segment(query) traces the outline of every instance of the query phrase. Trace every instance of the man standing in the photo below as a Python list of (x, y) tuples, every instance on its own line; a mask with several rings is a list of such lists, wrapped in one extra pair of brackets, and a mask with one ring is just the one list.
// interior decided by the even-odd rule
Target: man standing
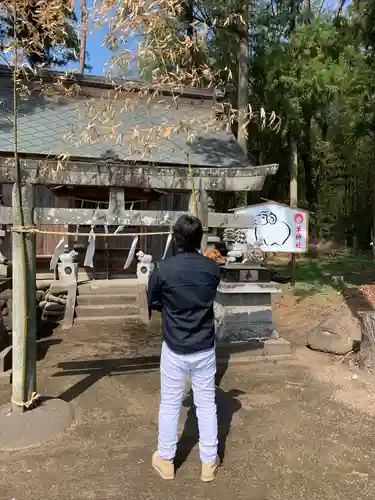
[(163, 322), (163, 340), (160, 369), (161, 375), (161, 400), (159, 414), (159, 430), (158, 449), (153, 456), (152, 465), (164, 480), (174, 479), (174, 462), (178, 438), (178, 424), (186, 378), (190, 376), (198, 420), (200, 456), (202, 464), (201, 480), (208, 483), (214, 479), (219, 464), (217, 455), (218, 435), (217, 412), (215, 398), (215, 380), (216, 366), (214, 316), (213, 305), (220, 279), (220, 270), (215, 261), (199, 254), (203, 233), (202, 224), (198, 218), (184, 215), (178, 219), (173, 230), (173, 234), (177, 250), (177, 255), (161, 262), (155, 269), (150, 280), (148, 292), (149, 311), (156, 310), (162, 312)]

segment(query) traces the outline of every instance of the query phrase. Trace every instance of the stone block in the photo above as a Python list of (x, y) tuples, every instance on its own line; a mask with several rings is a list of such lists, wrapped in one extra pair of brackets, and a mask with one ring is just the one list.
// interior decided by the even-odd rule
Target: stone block
[(12, 366), (12, 346), (8, 346), (0, 352), (0, 374), (4, 373), (10, 370)]
[(281, 289), (279, 287), (276, 283), (259, 283), (255, 282), (241, 283), (225, 282), (221, 281), (218, 288), (218, 293), (231, 294), (240, 294), (265, 293), (267, 294), (280, 293)]
[(224, 306), (218, 303), (214, 304), (216, 336), (218, 341), (223, 342), (232, 342), (247, 341), (255, 339), (266, 339), (271, 337), (274, 327), (272, 316), (272, 308), (265, 306)]
[(137, 284), (136, 288), (137, 292), (136, 298), (139, 312), (142, 323), (148, 325), (150, 322), (148, 306), (147, 297), (147, 291), (146, 284), (144, 283), (137, 283)]
[(270, 270), (267, 268), (254, 262), (250, 263), (244, 264), (235, 263), (226, 265), (221, 268), (221, 277), (222, 281), (227, 282), (270, 282)]
[[(251, 340), (265, 340), (271, 338), (274, 330), (272, 315), (272, 294), (280, 291), (277, 285), (268, 281), (257, 282), (255, 278), (260, 278), (258, 271), (268, 273), (267, 269), (253, 263), (252, 265), (241, 265), (237, 264), (229, 265), (221, 270), (228, 281), (221, 281), (218, 290), (214, 307), (216, 335), (218, 342), (247, 342)], [(241, 276), (251, 271), (256, 271), (258, 276)]]
[(0, 264), (0, 277), (5, 278), (10, 278), (12, 275), (12, 266), (9, 264)]
[(269, 293), (222, 293), (218, 292), (216, 297), (216, 301), (224, 306), (234, 307), (237, 306), (271, 306), (272, 302), (272, 295)]
[(1, 373), (0, 371), (0, 385), (8, 385), (12, 382), (11, 381), (12, 370), (8, 370), (8, 371)]
[(290, 355), (292, 351), (291, 348), (291, 343), (286, 340), (282, 338), (276, 339), (269, 339), (264, 341), (264, 356), (281, 356)]
[(3, 318), (0, 314), (0, 353), (8, 344), (8, 338), (9, 336), (6, 329), (4, 323)]

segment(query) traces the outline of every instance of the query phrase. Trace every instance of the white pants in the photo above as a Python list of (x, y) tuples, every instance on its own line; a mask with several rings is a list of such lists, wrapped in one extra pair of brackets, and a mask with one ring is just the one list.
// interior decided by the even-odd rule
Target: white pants
[(185, 355), (176, 354), (163, 342), (160, 367), (161, 377), (161, 401), (159, 415), (159, 431), (158, 454), (160, 458), (168, 460), (174, 459), (176, 452), (178, 437), (178, 427), (180, 411), (185, 387), (186, 378), (190, 376), (198, 421), (200, 457), (202, 462), (209, 463), (216, 461), (218, 442), (218, 433), (217, 412), (215, 398), (216, 357), (214, 348), (206, 351)]

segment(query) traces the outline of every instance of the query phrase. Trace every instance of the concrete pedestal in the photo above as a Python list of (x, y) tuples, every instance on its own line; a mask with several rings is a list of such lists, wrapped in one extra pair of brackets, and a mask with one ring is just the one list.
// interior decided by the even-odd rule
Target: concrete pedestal
[(222, 281), (219, 286), (214, 308), (215, 314), (216, 335), (219, 342), (244, 342), (254, 340), (266, 340), (278, 337), (272, 317), (272, 294), (281, 291), (274, 283), (252, 283), (224, 282)]
[(70, 404), (60, 399), (44, 398), (38, 407), (24, 412), (23, 414), (12, 413), (10, 405), (0, 406), (0, 451), (14, 451), (29, 448), (43, 443), (55, 438), (61, 434), (72, 424), (74, 417), (74, 413)]

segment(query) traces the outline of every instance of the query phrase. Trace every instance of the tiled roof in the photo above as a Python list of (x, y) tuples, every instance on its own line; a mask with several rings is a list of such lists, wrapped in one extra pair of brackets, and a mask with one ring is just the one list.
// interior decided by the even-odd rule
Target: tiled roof
[[(65, 154), (71, 156), (97, 158), (101, 157), (105, 151), (111, 149), (122, 159), (132, 161), (146, 160), (157, 163), (166, 163), (174, 165), (187, 163), (187, 151), (189, 151), (191, 165), (213, 167), (229, 167), (250, 166), (232, 134), (222, 131), (211, 134), (201, 131), (196, 141), (190, 147), (186, 143), (186, 136), (174, 134), (170, 139), (164, 139), (159, 142), (157, 149), (153, 149), (151, 155), (145, 156), (135, 150), (131, 151), (128, 144), (116, 144), (114, 140), (104, 139), (100, 132), (98, 141), (93, 144), (74, 144), (66, 139), (72, 128), (84, 130), (85, 101), (81, 98), (50, 97), (32, 94), (27, 100), (20, 100), (18, 126), (19, 133), (18, 142), (19, 153), (46, 154), (56, 155)], [(198, 99), (183, 98), (178, 110), (161, 104), (154, 105), (149, 112), (145, 105), (140, 105), (134, 112), (121, 112), (119, 107), (115, 120), (121, 124), (118, 130), (123, 131), (125, 138), (137, 125), (142, 129), (149, 129), (154, 125), (169, 123), (176, 123), (180, 116), (183, 120), (192, 116), (196, 117), (205, 115), (207, 119), (213, 112), (211, 104)], [(6, 87), (0, 90), (0, 152), (11, 152), (13, 143), (12, 132), (12, 90)]]

